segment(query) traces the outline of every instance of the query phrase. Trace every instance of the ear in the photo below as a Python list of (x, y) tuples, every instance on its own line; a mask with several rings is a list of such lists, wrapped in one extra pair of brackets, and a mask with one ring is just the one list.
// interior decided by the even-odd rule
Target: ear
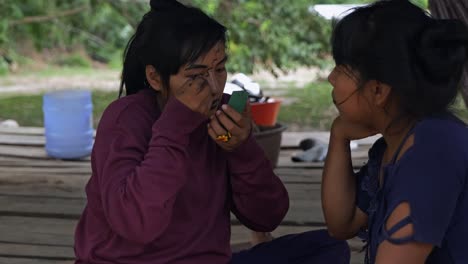
[(146, 79), (148, 83), (153, 89), (157, 91), (163, 91), (161, 78), (159, 74), (156, 70), (152, 65), (146, 65), (145, 71), (146, 77)]
[(375, 105), (381, 107), (385, 107), (389, 100), (390, 100), (391, 90), (392, 90), (391, 86), (390, 86), (386, 84), (375, 80), (372, 80), (368, 82), (368, 88), (373, 99), (372, 101), (373, 101)]

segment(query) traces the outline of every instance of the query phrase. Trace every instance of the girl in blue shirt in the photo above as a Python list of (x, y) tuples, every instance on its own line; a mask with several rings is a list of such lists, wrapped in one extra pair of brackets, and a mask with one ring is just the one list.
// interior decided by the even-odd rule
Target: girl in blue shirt
[[(336, 24), (332, 39), (333, 57), (337, 65), (328, 77), (333, 87), (332, 97), (339, 111), (332, 127), (328, 154), (323, 175), (322, 201), (324, 214), (331, 235), (338, 238), (347, 239), (361, 234), (366, 242), (366, 263), (396, 263), (400, 264), (437, 263), (468, 263), (468, 248), (465, 243), (468, 236), (468, 127), (450, 112), (450, 107), (457, 94), (463, 69), (468, 57), (468, 30), (459, 20), (436, 20), (408, 1), (400, 0), (382, 0), (370, 5), (355, 9)], [(368, 163), (357, 173), (353, 173), (349, 145), (350, 140), (359, 139), (376, 134), (383, 135), (370, 150)]]

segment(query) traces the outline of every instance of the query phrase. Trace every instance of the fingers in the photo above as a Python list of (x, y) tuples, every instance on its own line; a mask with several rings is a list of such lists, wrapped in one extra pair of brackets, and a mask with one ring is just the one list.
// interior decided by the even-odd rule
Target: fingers
[(242, 127), (243, 123), (242, 122), (244, 117), (243, 115), (245, 112), (241, 114), (235, 110), (230, 106), (226, 104), (225, 103), (222, 107), (223, 112), (220, 113), (222, 114), (217, 116), (225, 117), (230, 119), (236, 124), (241, 127)]
[[(248, 110), (247, 110), (242, 114), (238, 113), (227, 105), (222, 106), (223, 111), (218, 110), (215, 115), (211, 117), (211, 121), (208, 125), (208, 132), (211, 138), (215, 139), (219, 146), (228, 151), (230, 151), (234, 149), (247, 139), (251, 131), (250, 118), (246, 117)], [(223, 141), (223, 135), (229, 138), (225, 141)]]
[(210, 124), (208, 124), (208, 133), (210, 136), (212, 138), (216, 140), (218, 136)]
[(244, 113), (245, 115), (250, 118), (251, 116), (251, 108), (250, 101), (247, 101), (246, 108), (245, 106)]
[(216, 138), (216, 136), (227, 134), (226, 133), (230, 130), (225, 129), (218, 119), (214, 116), (212, 116), (209, 125), (209, 130), (211, 129), (214, 133)]

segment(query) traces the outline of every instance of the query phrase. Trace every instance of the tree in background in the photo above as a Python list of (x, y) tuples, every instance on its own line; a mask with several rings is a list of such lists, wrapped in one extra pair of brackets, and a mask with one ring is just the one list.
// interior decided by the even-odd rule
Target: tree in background
[[(40, 57), (49, 64), (86, 66), (87, 61), (82, 57), (88, 57), (95, 61), (110, 64), (120, 67), (122, 52), (142, 15), (149, 9), (149, 0), (28, 0), (16, 1), (0, 0), (0, 56), (4, 56), (7, 60), (0, 60), (0, 70), (5, 67), (5, 61), (19, 60), (25, 57)], [(267, 69), (274, 73), (290, 70), (300, 66), (322, 66), (330, 62), (329, 40), (331, 32), (331, 22), (309, 11), (309, 7), (315, 4), (344, 4), (369, 3), (373, 0), (296, 0), (292, 1), (276, 0), (179, 0), (184, 3), (199, 7), (225, 24), (229, 28), (230, 71), (250, 73), (257, 67)], [(413, 0), (420, 5), (427, 5), (427, 0)]]
[(122, 50), (127, 40), (133, 32), (132, 28), (148, 7), (146, 2), (131, 3), (126, 1), (106, 0), (72, 0), (68, 1), (54, 0), (28, 0), (16, 1), (0, 0), (0, 54), (11, 60), (21, 60), (41, 52), (43, 59), (50, 63), (60, 63), (60, 59), (65, 54), (81, 51), (80, 55), (87, 55), (93, 59), (102, 62), (108, 62), (116, 52)]
[[(54, 0), (28, 0), (16, 1), (0, 0), (0, 54), (13, 60), (25, 57), (30, 57), (35, 53), (42, 54), (48, 62), (60, 64), (64, 62), (61, 58), (79, 50), (77, 57), (85, 55), (99, 62), (108, 63), (119, 57), (142, 14), (148, 10), (149, 6), (146, 0), (127, 1), (123, 0), (72, 0), (68, 1)], [(180, 0), (183, 2), (197, 6), (217, 18), (229, 27), (229, 46), (231, 53), (231, 71), (251, 72), (256, 66), (267, 68), (273, 72), (284, 71), (302, 65), (308, 66), (321, 64), (327, 56), (331, 23), (308, 11), (310, 5), (321, 3), (343, 3), (356, 1), (324, 0), (320, 1), (306, 0), (285, 1), (279, 0), (258, 1), (250, 0)]]
[(215, 14), (229, 29), (229, 47), (232, 54), (230, 63), (231, 71), (252, 72), (256, 66), (269, 69), (273, 74), (301, 66), (320, 65), (329, 53), (329, 38), (331, 31), (331, 22), (309, 12), (310, 0), (304, 0), (286, 1), (282, 0), (254, 1), (231, 0), (221, 2)]
[[(216, 0), (212, 1), (194, 0), (191, 1), (183, 1), (200, 7), (220, 20), (229, 27), (229, 45), (231, 56), (229, 65), (231, 71), (251, 72), (257, 67), (265, 68), (275, 74), (279, 72), (293, 69), (299, 66), (322, 66), (329, 61), (329, 40), (332, 28), (331, 22), (308, 10), (315, 4), (339, 4), (368, 3), (372, 0), (297, 0), (293, 1), (275, 0), (262, 1), (246, 0)], [(211, 3), (206, 6), (206, 2)]]

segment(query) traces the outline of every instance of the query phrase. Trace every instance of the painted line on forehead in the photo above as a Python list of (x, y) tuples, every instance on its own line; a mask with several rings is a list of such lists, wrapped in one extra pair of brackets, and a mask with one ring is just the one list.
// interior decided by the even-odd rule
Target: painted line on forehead
[[(191, 64), (186, 67), (185, 70), (200, 69), (205, 69), (210, 68), (209, 66), (201, 64), (197, 64), (193, 63), (195, 64)], [(228, 57), (229, 56), (225, 55), (224, 56), (218, 63), (218, 58), (214, 58), (212, 62), (213, 64), (218, 65), (223, 63), (227, 61)]]

